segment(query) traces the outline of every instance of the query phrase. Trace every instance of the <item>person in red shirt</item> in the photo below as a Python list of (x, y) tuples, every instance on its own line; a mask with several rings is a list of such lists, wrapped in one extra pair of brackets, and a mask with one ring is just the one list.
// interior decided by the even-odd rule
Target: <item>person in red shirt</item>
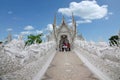
[(70, 43), (67, 43), (67, 46), (69, 52), (70, 50)]

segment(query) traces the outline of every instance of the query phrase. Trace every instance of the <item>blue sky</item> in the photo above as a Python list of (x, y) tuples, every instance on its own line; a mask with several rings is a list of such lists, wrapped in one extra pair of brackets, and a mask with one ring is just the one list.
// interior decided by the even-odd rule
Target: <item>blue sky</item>
[(53, 22), (54, 16), (57, 12), (57, 24), (58, 26), (61, 22), (62, 16), (63, 14), (65, 17), (66, 22), (69, 24), (71, 23), (70, 18), (71, 20), (71, 13), (72, 11), (75, 16), (75, 21), (76, 19), (77, 23), (78, 34), (82, 33), (86, 40), (91, 41), (89, 40), (97, 41), (101, 40), (108, 41), (108, 38), (112, 35), (113, 35), (117, 34), (120, 28), (120, 4), (119, 6), (120, 1), (118, 0), (0, 0), (0, 40), (4, 40), (7, 36), (8, 35), (8, 31), (11, 31), (13, 36), (14, 37), (20, 34), (29, 34), (31, 33), (36, 34), (42, 32), (46, 34), (51, 30), (51, 25)]

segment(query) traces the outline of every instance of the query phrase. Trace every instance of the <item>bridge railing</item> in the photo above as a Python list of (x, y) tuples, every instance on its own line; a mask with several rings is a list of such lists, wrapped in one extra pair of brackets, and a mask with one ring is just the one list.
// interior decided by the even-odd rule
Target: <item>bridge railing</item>
[(21, 45), (24, 45), (24, 41), (12, 40), (14, 41), (12, 41), (3, 48), (0, 52), (1, 56), (0, 54), (0, 79), (5, 80), (10, 80), (8, 79), (15, 80), (32, 80), (36, 75), (42, 68), (46, 63), (50, 57), (56, 50), (55, 49), (55, 42), (51, 41), (52, 42), (47, 42), (39, 44), (35, 44), (28, 46), (24, 48), (25, 47)]
[[(92, 64), (101, 74), (102, 79), (105, 80), (119, 80), (120, 70), (119, 72), (120, 68), (120, 50), (119, 48), (111, 47), (105, 43), (101, 42), (101, 43), (90, 42), (77, 40), (75, 42), (75, 48), (76, 46), (75, 50), (78, 51), (78, 55), (79, 54), (83, 57), (88, 61), (88, 63)], [(89, 66), (90, 68), (90, 65), (86, 65)], [(87, 63), (86, 61), (85, 63)]]

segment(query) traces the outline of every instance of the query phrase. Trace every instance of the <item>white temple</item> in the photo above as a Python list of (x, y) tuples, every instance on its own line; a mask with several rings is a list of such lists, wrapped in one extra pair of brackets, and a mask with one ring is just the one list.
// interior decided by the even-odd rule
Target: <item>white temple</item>
[(77, 31), (76, 26), (77, 28), (76, 24), (76, 20), (75, 22), (74, 17), (72, 14), (72, 29), (66, 22), (64, 17), (63, 15), (62, 21), (58, 28), (56, 26), (56, 15), (54, 18), (53, 28), (53, 32), (51, 34), (49, 38), (51, 38), (48, 40), (53, 40), (54, 39), (56, 43), (56, 49), (60, 51), (62, 47), (62, 44), (65, 43), (69, 43), (70, 45), (71, 50), (75, 47), (73, 46), (75, 38), (77, 38), (81, 40), (85, 40), (84, 39), (82, 35), (77, 35)]
[[(45, 76), (43, 76), (48, 68), (51, 70), (52, 67), (54, 67), (53, 73), (55, 71), (59, 71), (55, 69), (56, 65), (52, 64), (51, 65), (51, 61), (56, 59), (56, 55), (60, 53), (61, 54), (57, 57), (61, 56), (62, 54), (63, 58), (60, 57), (60, 58), (61, 59), (54, 62), (60, 61), (62, 62), (59, 62), (65, 66), (62, 67), (60, 64), (61, 69), (63, 68), (62, 73), (66, 73), (63, 76), (63, 78), (67, 78), (65, 80), (75, 80), (76, 76), (72, 75), (73, 73), (74, 72), (78, 72), (76, 73), (82, 75), (81, 77), (80, 75), (80, 80), (84, 75), (87, 80), (88, 79), (88, 75), (86, 76), (81, 70), (79, 73), (77, 69), (76, 71), (76, 67), (80, 69), (79, 65), (81, 65), (81, 62), (80, 63), (76, 60), (75, 59), (73, 55), (74, 54), (80, 58), (81, 59), (77, 59), (81, 61), (91, 70), (95, 75), (93, 75), (101, 79), (98, 80), (120, 80), (120, 47), (115, 46), (110, 46), (105, 42), (99, 42), (87, 41), (83, 38), (82, 34), (78, 35), (77, 32), (76, 27), (76, 23), (73, 16), (72, 17), (72, 25), (71, 29), (70, 27), (65, 21), (64, 17), (63, 16), (62, 23), (58, 26), (60, 27), (56, 27), (56, 17), (55, 15), (53, 26), (53, 31), (49, 34), (51, 35), (47, 35), (48, 41), (40, 44), (34, 44), (24, 47), (25, 43), (25, 42), (23, 39), (22, 35), (18, 36), (18, 39), (13, 39), (12, 41), (12, 36), (13, 35), (9, 34), (7, 39), (9, 43), (5, 44), (4, 47), (0, 48), (0, 80), (43, 80), (42, 77), (46, 79), (51, 79), (53, 78), (47, 74), (48, 78)], [(60, 52), (56, 51), (56, 49), (57, 47), (57, 50), (61, 50), (61, 46), (64, 42), (69, 43), (72, 51), (70, 52)], [(75, 61), (77, 66), (75, 67), (73, 66), (75, 65), (70, 62), (71, 59), (72, 63), (74, 59)], [(61, 77), (61, 73), (60, 69), (59, 72), (58, 77)], [(93, 77), (89, 77), (93, 79), (89, 79), (89, 80), (98, 79)], [(63, 80), (61, 79), (52, 79), (54, 80)], [(120, 30), (118, 34), (120, 37)], [(75, 79), (69, 79), (73, 77)], [(66, 75), (69, 77), (64, 77)], [(65, 60), (66, 61), (62, 61), (61, 60)], [(84, 70), (83, 65), (82, 68)], [(56, 75), (51, 74), (54, 76)], [(58, 67), (56, 69), (59, 69)], [(86, 80), (84, 79), (82, 79), (82, 80)]]

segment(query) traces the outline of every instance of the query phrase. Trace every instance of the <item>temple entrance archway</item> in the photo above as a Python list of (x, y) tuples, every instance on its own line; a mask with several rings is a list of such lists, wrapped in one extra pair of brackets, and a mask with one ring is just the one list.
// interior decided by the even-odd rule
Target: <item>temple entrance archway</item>
[(70, 44), (68, 38), (68, 36), (66, 35), (61, 35), (61, 37), (59, 43), (59, 51), (70, 51)]

